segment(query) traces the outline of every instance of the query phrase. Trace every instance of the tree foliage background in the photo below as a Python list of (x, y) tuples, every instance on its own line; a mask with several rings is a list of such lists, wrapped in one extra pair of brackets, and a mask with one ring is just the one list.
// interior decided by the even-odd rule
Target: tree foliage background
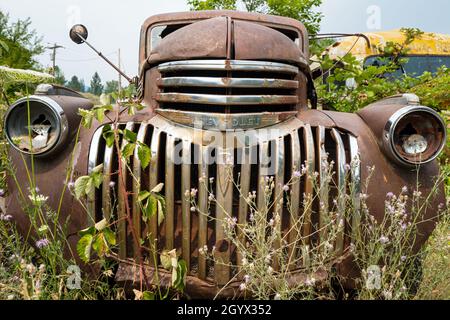
[(29, 18), (22, 20), (11, 22), (8, 14), (0, 11), (0, 65), (21, 69), (35, 69), (39, 67), (38, 63), (35, 59), (36, 56), (44, 52), (44, 48), (42, 44), (42, 38), (38, 36), (35, 30), (31, 28), (31, 21)]
[(249, 12), (255, 12), (289, 17), (301, 21), (307, 29), (309, 34), (313, 35), (317, 34), (320, 29), (320, 23), (323, 15), (316, 9), (322, 4), (322, 0), (239, 0), (187, 0), (191, 10), (236, 10), (242, 7)]

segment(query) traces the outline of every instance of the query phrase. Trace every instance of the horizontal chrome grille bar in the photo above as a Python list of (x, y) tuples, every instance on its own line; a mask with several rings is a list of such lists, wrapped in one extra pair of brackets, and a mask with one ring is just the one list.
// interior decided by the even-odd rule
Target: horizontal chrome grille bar
[(236, 88), (266, 88), (289, 89), (297, 89), (299, 86), (298, 81), (290, 80), (263, 78), (233, 78), (225, 77), (221, 78), (217, 77), (166, 77), (168, 78), (163, 78), (158, 81), (158, 86), (163, 87), (199, 87)]
[(265, 105), (288, 104), (296, 104), (298, 100), (297, 96), (269, 95), (223, 95), (201, 94), (171, 93), (158, 93), (156, 96), (156, 100), (160, 102), (185, 103), (203, 104), (226, 105)]
[(296, 74), (300, 71), (297, 67), (285, 64), (272, 62), (258, 61), (234, 60), (188, 60), (184, 61), (177, 61), (164, 63), (158, 66), (158, 70), (163, 73), (163, 72), (187, 70), (214, 70), (237, 71), (253, 71), (278, 72), (292, 74)]

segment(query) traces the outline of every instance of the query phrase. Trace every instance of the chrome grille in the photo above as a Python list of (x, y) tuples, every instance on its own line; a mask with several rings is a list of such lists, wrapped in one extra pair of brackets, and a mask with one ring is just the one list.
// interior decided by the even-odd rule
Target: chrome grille
[[(188, 60), (163, 63), (157, 67), (162, 76), (157, 83), (160, 90), (155, 97), (162, 109), (178, 109), (188, 111), (203, 111), (233, 113), (271, 111), (293, 111), (298, 101), (296, 91), (299, 87), (297, 76), (299, 72), (298, 68), (290, 65), (272, 62), (235, 60)], [(246, 110), (242, 109), (243, 105)]]
[[(139, 141), (151, 146), (152, 158), (149, 168), (142, 170), (136, 153), (129, 165), (132, 170), (134, 178), (124, 169), (124, 179), (119, 182), (116, 174), (118, 169), (116, 149), (107, 147), (100, 136), (101, 128), (94, 134), (89, 155), (89, 171), (102, 162), (105, 168), (103, 186), (88, 205), (97, 221), (105, 217), (119, 218), (118, 231), (119, 254), (121, 258), (135, 257), (136, 247), (126, 217), (125, 197), (129, 196), (132, 225), (142, 234), (150, 232), (155, 240), (152, 244), (159, 250), (176, 248), (187, 263), (191, 274), (224, 285), (237, 273), (241, 259), (235, 249), (226, 240), (221, 220), (228, 213), (237, 218), (239, 225), (247, 222), (249, 212), (246, 201), (238, 195), (236, 188), (227, 177), (232, 174), (234, 179), (239, 178), (241, 193), (246, 194), (253, 190), (257, 192), (257, 205), (262, 208), (263, 201), (260, 178), (269, 175), (275, 178), (277, 191), (291, 179), (294, 168), (298, 169), (306, 162), (308, 166), (307, 175), (290, 188), (292, 193), (289, 211), (286, 202), (278, 203), (273, 210), (281, 214), (281, 231), (285, 234), (300, 216), (304, 215), (301, 232), (311, 246), (319, 242), (324, 235), (316, 232), (325, 224), (321, 211), (303, 207), (304, 194), (314, 194), (311, 177), (316, 170), (319, 174), (320, 189), (324, 198), (331, 198), (336, 188), (329, 185), (322, 178), (325, 174), (320, 162), (326, 159), (335, 162), (337, 188), (348, 192), (345, 180), (345, 166), (358, 156), (357, 139), (350, 134), (341, 132), (335, 128), (313, 127), (294, 118), (274, 126), (280, 131), (275, 137), (263, 138), (256, 144), (237, 147), (224, 148), (219, 145), (205, 145), (197, 139), (198, 132), (192, 128), (174, 125), (159, 115), (147, 122), (120, 124), (120, 128), (127, 128), (137, 133)], [(165, 184), (162, 192), (166, 200), (166, 218), (159, 227), (155, 216), (150, 223), (150, 230), (143, 230), (137, 196), (139, 190), (149, 190), (161, 182)], [(348, 235), (358, 229), (360, 216), (358, 210), (360, 175), (360, 168), (353, 166), (350, 174), (357, 188), (352, 189), (355, 207), (350, 225), (339, 235), (335, 244), (336, 253), (340, 254), (349, 244)], [(190, 210), (190, 203), (184, 199), (184, 192), (193, 188), (199, 189), (197, 201), (200, 212), (207, 212), (208, 202), (208, 192), (199, 186), (200, 179), (214, 178), (212, 188), (219, 206), (211, 205), (209, 217)], [(224, 264), (215, 264), (198, 253), (204, 245), (217, 247), (216, 259)], [(274, 154), (274, 165), (268, 168), (263, 160)], [(294, 243), (297, 235), (289, 231), (289, 243)], [(110, 180), (118, 182), (116, 189), (108, 187)], [(211, 157), (224, 160), (211, 165)], [(174, 161), (177, 153), (181, 156), (181, 162)], [(126, 187), (127, 195), (119, 191)], [(294, 246), (289, 246), (290, 251), (298, 249)], [(338, 200), (340, 206), (346, 204)]]

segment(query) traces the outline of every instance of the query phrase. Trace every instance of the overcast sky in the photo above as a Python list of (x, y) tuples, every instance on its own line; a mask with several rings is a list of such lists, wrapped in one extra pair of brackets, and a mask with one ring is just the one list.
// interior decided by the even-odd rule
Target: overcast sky
[[(57, 63), (63, 70), (67, 79), (76, 74), (88, 84), (94, 72), (98, 71), (103, 81), (117, 78), (116, 72), (103, 62), (86, 45), (77, 45), (71, 42), (68, 36), (69, 27), (76, 23), (84, 23), (89, 28), (89, 41), (113, 61), (118, 61), (117, 50), (121, 49), (123, 67), (128, 75), (137, 75), (138, 63), (138, 46), (140, 26), (147, 17), (157, 13), (189, 10), (185, 0), (105, 0), (0, 0), (0, 9), (10, 14), (11, 20), (30, 17), (32, 21), (32, 25), (43, 38), (46, 45), (57, 43), (65, 47), (57, 52)], [(450, 34), (450, 1), (446, 0), (324, 0), (320, 9), (324, 15), (320, 32), (360, 32), (395, 29), (402, 27), (417, 27), (425, 31)], [(47, 66), (51, 65), (50, 50), (38, 58), (42, 65)]]

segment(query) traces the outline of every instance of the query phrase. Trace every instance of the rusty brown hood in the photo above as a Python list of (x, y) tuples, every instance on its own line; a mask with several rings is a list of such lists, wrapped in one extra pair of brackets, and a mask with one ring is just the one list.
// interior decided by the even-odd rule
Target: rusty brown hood
[(147, 64), (151, 66), (162, 62), (191, 59), (225, 59), (279, 61), (307, 67), (307, 57), (291, 39), (282, 33), (272, 28), (251, 22), (235, 20), (230, 17), (221, 16), (190, 24), (175, 31), (164, 38), (152, 51), (147, 59)]

